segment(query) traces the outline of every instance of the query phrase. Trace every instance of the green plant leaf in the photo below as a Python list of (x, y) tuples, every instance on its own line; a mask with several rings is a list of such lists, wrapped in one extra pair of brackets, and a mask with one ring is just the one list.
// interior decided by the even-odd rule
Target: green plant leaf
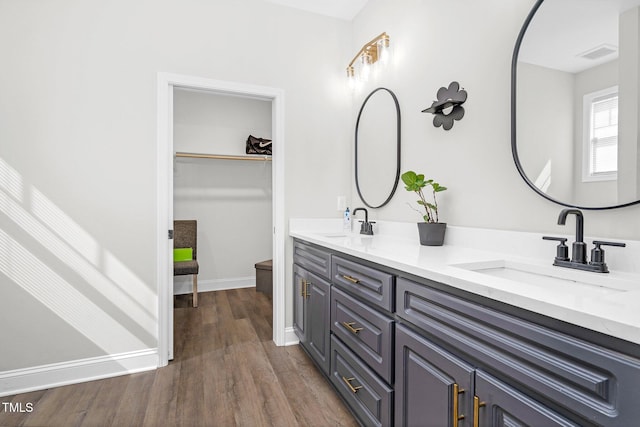
[(410, 187), (415, 184), (417, 177), (416, 173), (412, 171), (408, 171), (404, 173), (401, 176), (402, 181), (406, 184), (406, 188), (410, 191), (415, 191), (413, 190), (409, 190)]

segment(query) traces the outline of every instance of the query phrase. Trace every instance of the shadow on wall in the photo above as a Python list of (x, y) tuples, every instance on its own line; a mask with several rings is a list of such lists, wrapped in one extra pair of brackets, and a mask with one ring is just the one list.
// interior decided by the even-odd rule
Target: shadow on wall
[[(26, 185), (21, 175), (0, 157), (0, 224), (4, 221), (8, 227), (0, 227), (0, 273), (10, 279), (13, 285), (21, 288), (101, 349), (107, 355), (154, 347), (156, 342), (157, 317), (155, 311), (151, 311), (143, 304), (156, 300), (156, 296), (147, 285), (109, 251), (101, 247), (99, 243), (35, 187)], [(46, 263), (24, 246), (15, 236), (10, 235), (9, 228), (20, 229), (60, 262), (60, 271), (53, 271), (54, 263)], [(71, 270), (71, 274), (63, 270)]]

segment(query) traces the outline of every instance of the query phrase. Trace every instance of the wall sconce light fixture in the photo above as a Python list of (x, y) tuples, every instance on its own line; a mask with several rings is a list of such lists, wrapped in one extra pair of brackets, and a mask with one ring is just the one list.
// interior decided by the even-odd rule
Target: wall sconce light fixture
[[(354, 57), (348, 65), (347, 70), (347, 75), (350, 87), (355, 87), (357, 81), (366, 82), (370, 76), (373, 65), (379, 62), (382, 64), (388, 63), (390, 58), (390, 51), (389, 46), (390, 40), (386, 32), (384, 32), (364, 45)], [(356, 66), (359, 60), (359, 72), (356, 76)]]

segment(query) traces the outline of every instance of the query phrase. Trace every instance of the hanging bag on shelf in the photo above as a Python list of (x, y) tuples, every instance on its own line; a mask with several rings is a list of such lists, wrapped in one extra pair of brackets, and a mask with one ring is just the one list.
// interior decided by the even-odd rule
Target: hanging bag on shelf
[(246, 154), (272, 155), (272, 141), (268, 139), (259, 138), (249, 135), (246, 142)]

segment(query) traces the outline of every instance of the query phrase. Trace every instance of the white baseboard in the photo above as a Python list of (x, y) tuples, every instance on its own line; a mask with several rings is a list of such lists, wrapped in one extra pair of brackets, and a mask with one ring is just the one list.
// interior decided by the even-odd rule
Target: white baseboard
[[(250, 277), (246, 277), (222, 279), (198, 280), (198, 291), (201, 292), (215, 291), (253, 287), (256, 285), (256, 279), (254, 275)], [(174, 279), (174, 295), (188, 294), (192, 293), (192, 276), (176, 276)]]
[(299, 343), (299, 339), (295, 333), (294, 328), (292, 327), (289, 327), (285, 328), (285, 346), (294, 345), (295, 345)]
[(157, 348), (118, 354), (45, 365), (29, 368), (0, 372), (0, 397), (66, 385), (129, 374), (156, 369), (158, 365), (158, 355)]

